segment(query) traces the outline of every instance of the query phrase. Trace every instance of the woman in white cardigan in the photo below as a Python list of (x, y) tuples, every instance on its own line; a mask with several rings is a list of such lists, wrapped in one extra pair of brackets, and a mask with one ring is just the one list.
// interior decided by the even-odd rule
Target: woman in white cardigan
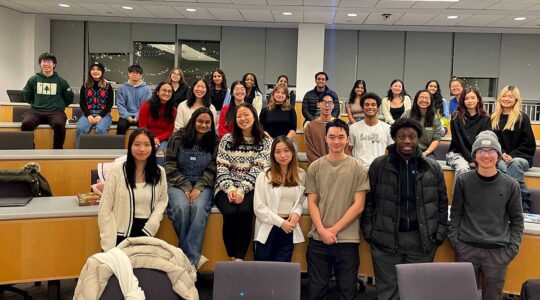
[(274, 141), (271, 148), (270, 167), (258, 175), (255, 186), (254, 203), (254, 212), (256, 216), (254, 255), (255, 260), (290, 262), (294, 248), (294, 243), (302, 243), (304, 239), (299, 223), (303, 210), (305, 182), (306, 175), (304, 171), (298, 167), (297, 155), (291, 140), (285, 136), (279, 136)]
[(114, 167), (109, 174), (98, 210), (98, 223), (102, 250), (107, 251), (113, 248), (126, 238), (140, 236), (155, 236), (157, 232), (168, 202), (166, 174), (163, 168), (156, 164), (154, 139), (149, 130), (138, 128), (129, 137), (127, 158), (125, 162)]

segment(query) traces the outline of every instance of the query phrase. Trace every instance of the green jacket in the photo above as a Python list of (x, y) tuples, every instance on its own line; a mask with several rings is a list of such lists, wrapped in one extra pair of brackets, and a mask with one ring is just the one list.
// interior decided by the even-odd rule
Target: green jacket
[(23, 89), (24, 100), (31, 105), (32, 109), (47, 110), (62, 110), (69, 105), (73, 102), (74, 95), (67, 81), (62, 78), (55, 72), (49, 77), (44, 76), (40, 71), (30, 78)]

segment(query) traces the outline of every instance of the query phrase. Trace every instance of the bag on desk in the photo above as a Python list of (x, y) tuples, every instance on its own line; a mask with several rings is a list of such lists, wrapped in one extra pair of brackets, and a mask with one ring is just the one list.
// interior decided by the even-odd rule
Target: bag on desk
[(31, 162), (26, 164), (23, 169), (0, 170), (0, 185), (15, 183), (21, 184), (27, 187), (32, 197), (43, 197), (52, 196), (51, 188), (48, 182), (45, 177), (40, 174), (40, 168), (38, 163)]
[(529, 300), (536, 300), (540, 299), (540, 279), (529, 279), (522, 284), (522, 287), (520, 295), (520, 299)]

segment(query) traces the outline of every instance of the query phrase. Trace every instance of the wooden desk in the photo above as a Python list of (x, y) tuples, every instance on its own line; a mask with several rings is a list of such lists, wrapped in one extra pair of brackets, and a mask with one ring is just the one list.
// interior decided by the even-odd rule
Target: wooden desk
[[(0, 102), (0, 122), (13, 122), (13, 106), (25, 106), (30, 107), (30, 105), (26, 103), (18, 103), (4, 102)], [(68, 119), (72, 117), (74, 108), (80, 108), (79, 104), (72, 104), (65, 108), (65, 112)], [(111, 110), (111, 116), (113, 121), (118, 121), (119, 116), (116, 104)]]

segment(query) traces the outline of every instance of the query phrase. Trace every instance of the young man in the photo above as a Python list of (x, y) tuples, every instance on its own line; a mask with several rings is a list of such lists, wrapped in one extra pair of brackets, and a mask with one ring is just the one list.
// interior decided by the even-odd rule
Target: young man
[(326, 129), (326, 124), (334, 120), (334, 118), (331, 114), (335, 104), (334, 105), (333, 99), (331, 94), (324, 94), (318, 101), (317, 105), (320, 111), (320, 116), (308, 124), (304, 130), (304, 134), (306, 146), (306, 153), (309, 163), (313, 163), (312, 162), (328, 153), (328, 146), (325, 139)]
[(38, 61), (42, 72), (37, 73), (30, 78), (23, 89), (23, 94), (25, 101), (31, 105), (31, 109), (24, 114), (21, 127), (21, 131), (33, 131), (39, 124), (49, 124), (52, 128), (54, 132), (53, 145), (53, 149), (63, 149), (63, 145), (66, 133), (65, 126), (67, 118), (64, 109), (73, 102), (74, 95), (67, 81), (62, 78), (54, 71), (57, 61), (55, 55), (48, 53), (44, 53), (39, 56)]
[(350, 142), (349, 144), (352, 148), (352, 155), (363, 163), (366, 168), (369, 168), (374, 159), (384, 154), (388, 146), (394, 143), (390, 134), (390, 125), (384, 122), (378, 120), (377, 116), (379, 107), (381, 103), (381, 99), (376, 93), (367, 93), (361, 97), (360, 104), (366, 117), (362, 121), (354, 123), (350, 127)]
[(454, 248), (456, 261), (471, 262), (474, 268), (476, 279), (482, 278), (482, 299), (501, 299), (508, 265), (518, 253), (524, 226), (523, 221), (521, 195), (518, 182), (496, 169), (497, 162), (502, 158), (501, 146), (493, 132), (489, 131), (482, 131), (477, 137), (472, 147), (472, 153), (477, 169), (460, 175), (456, 181), (450, 218), (450, 232), (449, 236)]
[(119, 115), (120, 115), (117, 127), (117, 135), (124, 135), (131, 125), (138, 126), (139, 112), (142, 103), (150, 99), (152, 96), (151, 90), (142, 79), (143, 70), (141, 66), (136, 64), (130, 66), (128, 69), (128, 81), (118, 89), (116, 96), (117, 98), (117, 104)]
[(366, 168), (357, 160), (345, 153), (349, 138), (348, 125), (339, 118), (326, 124), (326, 134), (325, 139), (330, 150), (328, 154), (318, 159), (310, 165), (307, 171), (306, 189), (309, 211), (313, 226), (308, 234), (309, 242), (307, 251), (309, 299), (325, 299), (330, 278), (334, 275), (339, 289), (339, 299), (355, 299), (357, 275), (359, 265), (359, 249), (360, 237), (358, 217), (364, 209), (366, 193), (369, 189), (369, 185)]
[(445, 183), (442, 169), (436, 161), (423, 157), (422, 153), (418, 146), (418, 141), (422, 134), (422, 127), (417, 121), (407, 118), (402, 118), (395, 121), (391, 127), (391, 135), (396, 143), (388, 147), (388, 154), (375, 159), (371, 165), (369, 171), (370, 191), (367, 196), (365, 212), (362, 217), (362, 228), (365, 240), (370, 243), (378, 300), (399, 299), (395, 264), (432, 262), (434, 257), (437, 246), (441, 245), (446, 238), (448, 215), (448, 202)]
[(307, 92), (304, 96), (302, 104), (302, 113), (305, 119), (304, 123), (304, 127), (307, 126), (307, 123), (316, 119), (319, 115), (319, 110), (318, 103), (324, 95), (331, 95), (334, 105), (332, 113), (332, 117), (338, 118), (340, 113), (339, 99), (336, 93), (327, 87), (328, 75), (324, 72), (319, 72), (315, 74), (315, 79), (316, 85), (314, 89)]

